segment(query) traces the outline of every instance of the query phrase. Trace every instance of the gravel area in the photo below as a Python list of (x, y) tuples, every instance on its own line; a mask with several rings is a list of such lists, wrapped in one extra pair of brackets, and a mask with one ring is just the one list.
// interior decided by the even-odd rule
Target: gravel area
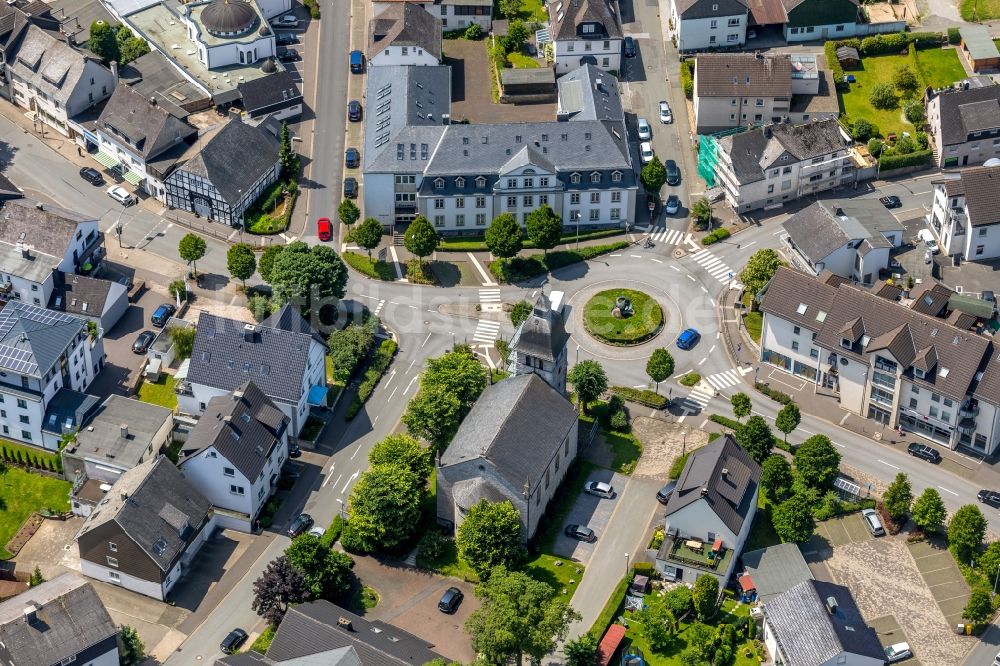
[(685, 450), (689, 452), (708, 443), (708, 433), (683, 425), (656, 418), (638, 417), (633, 421), (633, 433), (643, 445), (643, 452), (633, 473), (633, 477), (650, 477), (665, 479), (675, 458)]

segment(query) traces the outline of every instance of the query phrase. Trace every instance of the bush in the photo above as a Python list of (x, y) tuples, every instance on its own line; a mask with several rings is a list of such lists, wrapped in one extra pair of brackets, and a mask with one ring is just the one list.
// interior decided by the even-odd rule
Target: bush
[(777, 402), (783, 405), (786, 405), (794, 401), (791, 397), (783, 392), (772, 389), (766, 384), (762, 382), (755, 382), (755, 389)]
[(874, 157), (878, 157), (881, 152), (883, 148), (883, 142), (879, 139), (874, 137), (868, 140), (867, 145), (868, 152)]
[(701, 379), (700, 374), (696, 372), (690, 372), (679, 379), (679, 383), (684, 386), (691, 387), (697, 384)]
[(682, 472), (690, 455), (690, 451), (675, 458), (670, 467), (668, 474), (668, 478), (672, 480), (678, 479)]
[(318, 0), (303, 0), (303, 5), (307, 8), (309, 12), (310, 18), (315, 20), (320, 18), (320, 11), (319, 7)]
[(726, 228), (718, 228), (705, 236), (702, 240), (702, 245), (710, 245), (729, 238), (731, 234)]
[(439, 529), (430, 529), (422, 536), (417, 545), (417, 553), (422, 562), (435, 562), (446, 553), (448, 545), (448, 540), (441, 533)]
[(646, 389), (637, 389), (630, 387), (624, 387), (614, 386), (610, 388), (614, 394), (624, 399), (638, 404), (656, 409), (663, 409), (668, 405), (668, 401), (667, 397)]
[(927, 150), (929, 147), (929, 140), (928, 136), (926, 132), (918, 131), (915, 135), (915, 141), (917, 146), (917, 150)]
[[(717, 414), (710, 414), (709, 420), (725, 427), (736, 433), (741, 427), (740, 423), (727, 417)], [(785, 442), (781, 437), (773, 436), (773, 447), (792, 453), (793, 453), (798, 446)]]
[(925, 118), (924, 107), (922, 101), (918, 100), (910, 100), (905, 103), (903, 109), (904, 115), (908, 121), (916, 125), (922, 123)]
[(893, 33), (867, 37), (861, 40), (860, 55), (867, 56), (898, 53), (907, 47), (908, 41), (906, 33)]
[(855, 122), (852, 129), (852, 137), (859, 142), (866, 142), (872, 137), (877, 135), (877, 129), (867, 120), (862, 118)]
[(618, 410), (610, 417), (610, 429), (617, 432), (629, 432), (630, 426), (627, 414), (624, 410)]
[(168, 290), (172, 298), (177, 299), (179, 295), (180, 301), (187, 301), (188, 293), (186, 284), (184, 280), (173, 280), (168, 286)]
[(847, 85), (844, 81), (844, 71), (839, 62), (836, 56), (836, 49), (843, 45), (839, 41), (827, 41), (824, 45), (824, 50), (828, 66), (830, 69), (836, 87), (846, 89)]
[(359, 386), (357, 394), (344, 416), (347, 421), (353, 419), (362, 406), (371, 396), (380, 379), (389, 365), (398, 348), (397, 343), (392, 340), (384, 340), (379, 347)]
[(681, 62), (680, 72), (682, 87), (685, 97), (689, 100), (693, 99), (694, 83), (694, 75), (695, 59), (686, 59)]
[(495, 260), (490, 263), (490, 271), (501, 281), (507, 283), (520, 282), (545, 273), (570, 265), (588, 260), (605, 253), (612, 252), (628, 247), (629, 243), (620, 241), (615, 243), (585, 247), (574, 250), (550, 251), (547, 256), (535, 254), (524, 257), (514, 257), (508, 261), (500, 259)]
[(480, 25), (476, 23), (472, 23), (465, 30), (463, 35), (465, 39), (470, 40), (476, 40), (480, 39), (483, 35), (482, 29)]
[(869, 96), (869, 102), (874, 108), (882, 110), (888, 110), (898, 107), (898, 100), (895, 90), (890, 84), (884, 83), (877, 83), (871, 89)]
[(950, 28), (947, 36), (946, 34), (935, 32), (909, 32), (904, 34), (907, 41), (918, 49), (933, 48), (938, 48), (950, 40)]
[(933, 154), (931, 150), (920, 150), (905, 154), (900, 155), (892, 154), (883, 154), (879, 159), (880, 171), (886, 171), (906, 167), (923, 166), (927, 166), (931, 164), (933, 160)]
[(344, 527), (344, 521), (339, 513), (332, 521), (330, 525), (324, 533), (321, 539), (321, 543), (326, 546), (331, 547), (339, 539)]
[(949, 44), (956, 45), (960, 44), (961, 40), (960, 29), (956, 27), (949, 27), (947, 31), (947, 40)]

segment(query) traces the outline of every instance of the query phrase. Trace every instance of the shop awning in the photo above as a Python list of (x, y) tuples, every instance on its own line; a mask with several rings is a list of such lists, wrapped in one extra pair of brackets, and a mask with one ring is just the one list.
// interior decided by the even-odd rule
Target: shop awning
[(326, 399), (329, 387), (316, 385), (310, 388), (307, 399), (308, 404), (315, 406), (326, 406)]
[(142, 175), (132, 171), (126, 171), (123, 176), (126, 181), (134, 186), (138, 186), (144, 179)]
[(94, 159), (103, 166), (109, 168), (113, 168), (119, 166), (119, 161), (112, 156), (102, 151), (94, 154)]

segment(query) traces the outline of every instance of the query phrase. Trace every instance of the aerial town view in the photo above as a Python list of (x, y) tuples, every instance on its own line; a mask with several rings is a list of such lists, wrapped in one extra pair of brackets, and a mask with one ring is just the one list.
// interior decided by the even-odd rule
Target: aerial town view
[(0, 666), (1000, 666), (1000, 0), (8, 0), (0, 5)]

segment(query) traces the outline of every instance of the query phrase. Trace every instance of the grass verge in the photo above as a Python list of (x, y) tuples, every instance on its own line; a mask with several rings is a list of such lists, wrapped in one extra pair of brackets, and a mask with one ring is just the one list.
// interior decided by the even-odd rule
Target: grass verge
[(60, 513), (69, 510), (69, 492), (72, 484), (64, 480), (29, 472), (20, 468), (10, 467), (0, 479), (0, 525), (0, 558), (7, 559), (12, 556), (4, 547), (18, 531), (23, 523), (32, 512), (47, 509)]
[(350, 251), (346, 251), (342, 255), (346, 263), (355, 270), (369, 277), (386, 281), (392, 281), (396, 280), (396, 274), (394, 269), (390, 263), (383, 261), (369, 259), (367, 255), (362, 254)]
[(760, 342), (763, 322), (762, 313), (758, 312), (748, 312), (743, 315), (743, 325), (751, 339), (758, 343)]

